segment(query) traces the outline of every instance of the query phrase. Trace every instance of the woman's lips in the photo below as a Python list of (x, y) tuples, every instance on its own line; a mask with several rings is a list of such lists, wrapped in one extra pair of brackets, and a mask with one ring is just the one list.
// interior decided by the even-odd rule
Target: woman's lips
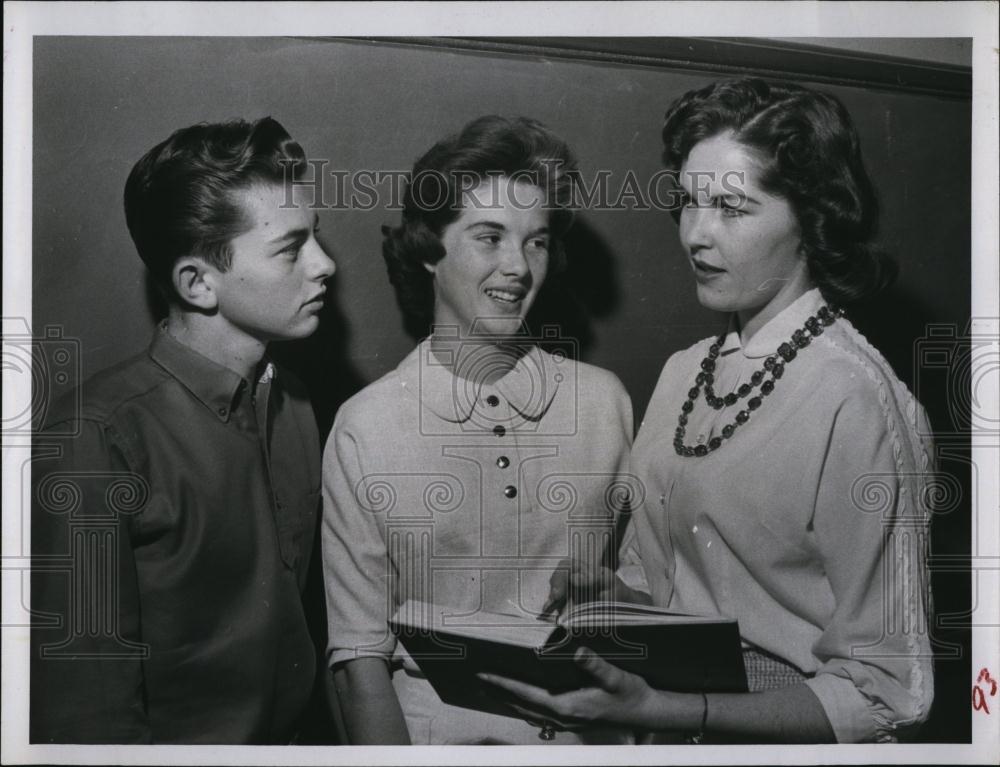
[(512, 307), (518, 306), (524, 298), (525, 292), (518, 290), (513, 290), (498, 288), (488, 288), (483, 291), (493, 301), (503, 306)]
[(696, 276), (700, 277), (709, 278), (724, 273), (726, 270), (719, 267), (713, 266), (705, 262), (698, 260), (692, 260), (692, 262)]

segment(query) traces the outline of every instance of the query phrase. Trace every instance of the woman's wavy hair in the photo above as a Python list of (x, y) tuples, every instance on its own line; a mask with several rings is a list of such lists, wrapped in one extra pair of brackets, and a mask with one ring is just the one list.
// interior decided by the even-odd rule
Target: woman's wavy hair
[(258, 184), (283, 184), (300, 178), (307, 165), (303, 150), (276, 120), (266, 117), (251, 122), (237, 120), (221, 123), (202, 123), (178, 130), (148, 152), (135, 164), (125, 184), (124, 203), (127, 225), (138, 252), (160, 289), (168, 300), (176, 297), (170, 276), (175, 262), (183, 256), (199, 256), (220, 270), (229, 269), (232, 257), (230, 241), (253, 224), (246, 221), (243, 207), (235, 194)]
[(770, 82), (756, 78), (743, 78), (717, 82), (687, 93), (672, 103), (667, 111), (663, 131), (664, 163), (676, 174), (697, 142), (731, 131), (734, 139), (752, 150), (764, 160), (761, 182), (765, 189), (788, 200), (800, 225), (803, 250), (811, 278), (827, 300), (842, 304), (856, 302), (886, 287), (895, 276), (895, 265), (874, 244), (879, 208), (875, 190), (863, 164), (859, 139), (851, 117), (841, 102), (830, 94), (785, 82)]
[(445, 228), (461, 215), (464, 194), (490, 178), (504, 177), (526, 181), (543, 189), (543, 205), (549, 212), (550, 240), (550, 274), (565, 267), (563, 239), (573, 220), (573, 189), (577, 173), (576, 160), (567, 144), (538, 121), (523, 117), (509, 118), (492, 115), (473, 120), (458, 133), (437, 143), (416, 161), (404, 190), (402, 220), (399, 227), (383, 226), (383, 254), (390, 282), (394, 287), (407, 329), (413, 336), (422, 337), (429, 332), (433, 318), (433, 278), (424, 265), (436, 263), (446, 255), (441, 241)]

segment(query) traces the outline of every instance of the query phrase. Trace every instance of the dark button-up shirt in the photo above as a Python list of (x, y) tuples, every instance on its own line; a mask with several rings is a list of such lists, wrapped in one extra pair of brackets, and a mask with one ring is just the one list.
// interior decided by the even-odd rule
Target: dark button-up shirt
[(32, 607), (38, 616), (32, 638), (30, 730), (32, 742), (287, 743), (309, 697), (315, 674), (315, 655), (300, 598), (317, 520), (320, 483), (318, 434), (304, 389), (294, 378), (268, 364), (254, 384), (184, 346), (160, 328), (147, 352), (98, 375), (84, 385), (82, 400), (71, 397), (57, 404), (44, 432), (36, 439), (33, 466), (33, 552)]

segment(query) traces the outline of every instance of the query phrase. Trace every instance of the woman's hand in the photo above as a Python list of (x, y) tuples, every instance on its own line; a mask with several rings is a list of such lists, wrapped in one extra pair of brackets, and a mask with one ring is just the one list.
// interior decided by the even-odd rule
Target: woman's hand
[(611, 665), (586, 648), (580, 648), (573, 659), (593, 683), (581, 689), (555, 694), (529, 684), (491, 674), (478, 674), (479, 678), (504, 690), (522, 702), (510, 705), (529, 721), (549, 723), (563, 729), (579, 729), (599, 722), (652, 732), (661, 731), (700, 732), (707, 716), (709, 732), (726, 734), (744, 742), (825, 743), (837, 742), (835, 735), (817, 696), (804, 684), (755, 693), (713, 693), (706, 698), (699, 694), (669, 692), (651, 688), (642, 678)]
[(550, 578), (550, 592), (541, 612), (543, 616), (563, 613), (575, 604), (614, 598), (614, 587), (615, 579), (614, 572), (608, 567), (590, 562), (581, 562), (575, 559), (562, 559)]
[(664, 729), (664, 721), (659, 719), (663, 708), (659, 699), (662, 694), (652, 689), (641, 677), (622, 670), (608, 663), (587, 648), (579, 648), (573, 659), (592, 684), (580, 689), (554, 695), (540, 687), (492, 674), (478, 674), (479, 678), (509, 692), (524, 704), (510, 704), (519, 714), (532, 721), (547, 721), (563, 729), (580, 729), (597, 721), (641, 729)]
[(645, 604), (652, 604), (651, 597), (646, 593), (633, 590), (624, 584), (609, 567), (588, 562), (582, 563), (572, 559), (563, 559), (550, 578), (550, 592), (541, 612), (542, 616), (565, 614), (573, 605), (594, 601), (604, 600)]

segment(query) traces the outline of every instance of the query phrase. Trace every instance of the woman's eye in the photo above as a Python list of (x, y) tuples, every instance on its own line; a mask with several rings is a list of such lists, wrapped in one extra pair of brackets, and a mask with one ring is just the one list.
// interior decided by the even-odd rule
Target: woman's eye
[(720, 198), (719, 202), (719, 206), (722, 211), (724, 216), (734, 218), (742, 217), (746, 213), (744, 203), (738, 198)]
[(477, 238), (481, 242), (491, 245), (498, 245), (501, 239), (500, 235), (495, 233), (483, 235)]
[(549, 241), (544, 238), (537, 238), (530, 240), (528, 244), (533, 248), (540, 250), (548, 250), (549, 246)]

